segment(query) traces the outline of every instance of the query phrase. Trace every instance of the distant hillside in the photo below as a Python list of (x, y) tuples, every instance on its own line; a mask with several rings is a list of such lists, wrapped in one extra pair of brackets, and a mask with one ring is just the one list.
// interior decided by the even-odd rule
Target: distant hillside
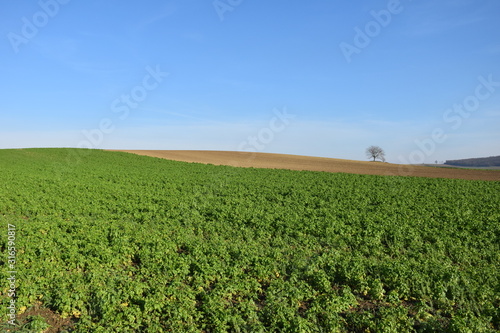
[(413, 166), (378, 162), (357, 161), (329, 158), (279, 154), (223, 151), (166, 150), (129, 150), (125, 152), (172, 160), (219, 165), (227, 165), (241, 167), (320, 171), (326, 172), (380, 175), (391, 175), (423, 177), (464, 179), (473, 180), (485, 180), (500, 181), (500, 172), (493, 172), (489, 170), (470, 170), (459, 168), (443, 168), (412, 165)]
[(491, 156), (493, 157), (479, 158), (475, 158), (456, 160), (450, 160), (445, 162), (446, 165), (458, 166), (471, 167), (487, 167), (500, 166), (500, 156)]

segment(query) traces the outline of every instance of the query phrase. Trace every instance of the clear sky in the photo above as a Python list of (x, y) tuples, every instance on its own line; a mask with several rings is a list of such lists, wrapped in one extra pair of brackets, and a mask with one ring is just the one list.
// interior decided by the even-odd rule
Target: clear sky
[(382, 146), (389, 162), (421, 163), (463, 158), (500, 155), (500, 0), (396, 0), (343, 1), (155, 0), (136, 1), (120, 0), (42, 0), (38, 1), (2, 1), (0, 15), (0, 148), (45, 147), (70, 147), (140, 149), (245, 150), (366, 160), (365, 149), (372, 144)]

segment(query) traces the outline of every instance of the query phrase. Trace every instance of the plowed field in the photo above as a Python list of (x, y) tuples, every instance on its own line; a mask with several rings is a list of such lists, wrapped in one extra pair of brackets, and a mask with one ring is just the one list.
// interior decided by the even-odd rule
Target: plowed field
[(120, 150), (126, 152), (178, 161), (193, 162), (218, 165), (226, 165), (240, 167), (247, 167), (281, 169), (338, 172), (359, 174), (413, 176), (424, 177), (500, 181), (500, 171), (488, 170), (445, 168), (394, 164), (378, 162), (370, 162), (328, 158), (266, 153), (235, 152), (229, 151), (195, 151), (173, 150)]

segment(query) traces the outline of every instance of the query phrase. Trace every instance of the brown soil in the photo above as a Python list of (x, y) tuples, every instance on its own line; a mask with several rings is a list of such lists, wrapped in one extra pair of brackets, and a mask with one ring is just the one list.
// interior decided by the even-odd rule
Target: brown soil
[[(30, 316), (40, 316), (44, 318), (46, 323), (51, 326), (46, 330), (42, 332), (49, 333), (70, 332), (74, 325), (74, 318), (63, 318), (59, 315), (51, 310), (43, 307), (39, 303), (32, 307), (22, 314), (17, 316), (17, 322), (20, 322), (19, 326), (13, 327), (6, 330), (6, 332), (14, 332), (19, 331), (19, 328), (26, 324)], [(20, 330), (26, 332), (29, 330)]]
[(411, 176), (438, 178), (449, 178), (473, 180), (481, 180), (500, 181), (500, 171), (445, 168), (394, 164), (378, 162), (369, 162), (307, 156), (261, 153), (221, 151), (193, 151), (171, 150), (120, 150), (120, 151), (172, 160), (190, 162), (219, 165), (227, 165), (239, 167), (247, 167), (281, 169), (318, 171), (352, 173), (357, 174)]

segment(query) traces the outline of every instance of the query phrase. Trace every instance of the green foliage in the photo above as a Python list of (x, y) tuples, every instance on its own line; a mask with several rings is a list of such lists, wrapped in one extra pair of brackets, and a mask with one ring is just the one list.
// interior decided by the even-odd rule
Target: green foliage
[(24, 328), (33, 332), (41, 333), (43, 332), (50, 327), (50, 325), (46, 323), (44, 318), (40, 316), (30, 316), (26, 319), (28, 319), (28, 323), (26, 324)]
[[(67, 149), (0, 150), (0, 218), (6, 235), (8, 223), (16, 225), (18, 307), (33, 307), (37, 302), (65, 317), (73, 317), (76, 332), (464, 332), (493, 332), (499, 330), (500, 280), (500, 182), (493, 182), (323, 173), (317, 172), (237, 168), (170, 161), (116, 152)], [(5, 310), (10, 299), (3, 289), (0, 299)], [(1, 250), (6, 253), (7, 237), (1, 236)], [(4, 268), (0, 273), (0, 281), (8, 281)]]
[(51, 326), (46, 322), (45, 318), (39, 315), (33, 315), (27, 317), (21, 326), (18, 322), (14, 326), (8, 323), (4, 323), (0, 324), (0, 327), (4, 329), (3, 332), (30, 333), (42, 333), (46, 332)]

